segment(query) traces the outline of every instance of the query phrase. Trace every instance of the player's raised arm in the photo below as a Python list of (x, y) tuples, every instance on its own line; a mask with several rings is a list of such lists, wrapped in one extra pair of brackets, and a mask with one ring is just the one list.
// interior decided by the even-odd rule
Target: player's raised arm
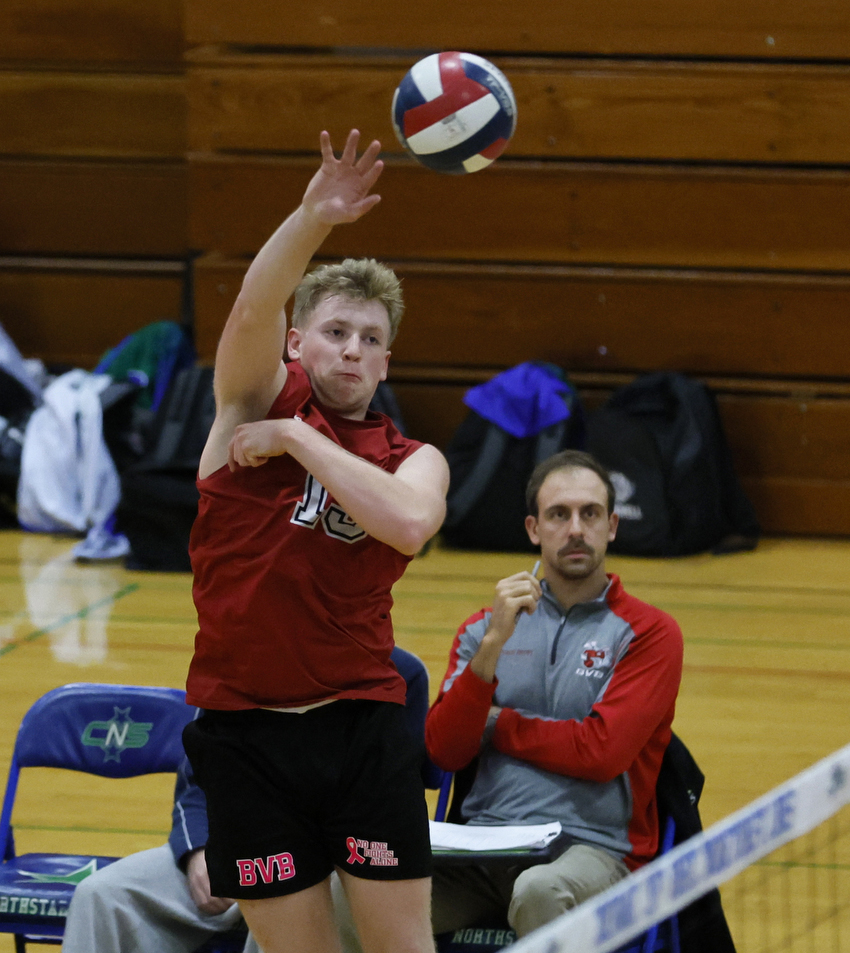
[(233, 408), (234, 424), (263, 418), (286, 379), (282, 363), (286, 336), (285, 304), (303, 276), (311, 259), (335, 225), (355, 221), (376, 204), (381, 198), (371, 192), (384, 166), (378, 158), (381, 144), (374, 140), (358, 159), (359, 132), (351, 130), (340, 158), (335, 157), (328, 132), (322, 132), (320, 139), (322, 163), (306, 189), (302, 203), (266, 242), (250, 266), (221, 338), (216, 358), (215, 384), (218, 413)]

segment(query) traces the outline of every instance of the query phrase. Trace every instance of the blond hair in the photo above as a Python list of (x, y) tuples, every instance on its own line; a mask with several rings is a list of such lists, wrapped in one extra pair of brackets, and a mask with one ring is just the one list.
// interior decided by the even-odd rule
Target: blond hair
[(387, 312), (390, 332), (388, 344), (391, 344), (396, 335), (404, 309), (404, 304), (400, 280), (391, 269), (373, 259), (349, 259), (339, 263), (322, 265), (303, 277), (295, 292), (292, 319), (292, 327), (303, 328), (320, 301), (329, 296), (337, 295), (357, 301), (376, 301), (383, 305)]

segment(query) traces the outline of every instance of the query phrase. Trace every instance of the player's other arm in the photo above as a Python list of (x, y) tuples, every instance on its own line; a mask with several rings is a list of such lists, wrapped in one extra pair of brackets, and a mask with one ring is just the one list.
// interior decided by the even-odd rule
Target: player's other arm
[(307, 425), (295, 420), (277, 422), (284, 433), (284, 451), (293, 455), (325, 488), (348, 515), (370, 535), (407, 555), (414, 555), (439, 530), (445, 516), (449, 476), (448, 464), (442, 454), (431, 445), (424, 445), (404, 460), (393, 474), (345, 450)]
[(263, 246), (249, 268), (224, 329), (217, 349), (214, 381), (217, 415), (205, 455), (216, 459), (202, 460), (202, 472), (210, 472), (225, 462), (227, 444), (237, 424), (263, 419), (286, 381), (286, 371), (283, 361), (286, 337), (285, 305), (306, 271), (310, 261), (335, 225), (357, 220), (381, 199), (370, 193), (384, 166), (377, 157), (381, 146), (376, 140), (357, 158), (358, 131), (352, 129), (340, 159), (335, 158), (328, 133), (321, 133), (322, 164), (307, 187), (301, 205), (288, 217)]
[(230, 445), (228, 462), (230, 467), (263, 465), (270, 457), (290, 454), (324, 487), (350, 518), (372, 536), (408, 555), (415, 554), (438, 531), (445, 517), (445, 499), (449, 482), (449, 471), (445, 458), (434, 446), (424, 445), (404, 460), (393, 474), (349, 452), (302, 421), (292, 418), (262, 421), (237, 427)]

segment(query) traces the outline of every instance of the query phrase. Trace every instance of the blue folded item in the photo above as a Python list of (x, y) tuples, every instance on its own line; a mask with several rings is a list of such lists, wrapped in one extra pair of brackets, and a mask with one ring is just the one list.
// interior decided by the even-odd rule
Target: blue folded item
[(567, 397), (570, 392), (570, 385), (551, 366), (538, 362), (524, 362), (469, 390), (464, 397), (465, 404), (482, 417), (500, 427), (514, 437), (523, 438), (533, 436), (548, 427), (569, 418), (570, 414)]

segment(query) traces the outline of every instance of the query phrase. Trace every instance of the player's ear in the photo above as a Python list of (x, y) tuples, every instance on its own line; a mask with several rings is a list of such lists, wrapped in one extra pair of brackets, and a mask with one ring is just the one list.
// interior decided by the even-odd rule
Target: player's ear
[(608, 541), (609, 543), (615, 539), (619, 521), (619, 516), (616, 512), (609, 515), (609, 526)]
[(530, 540), (534, 546), (540, 545), (540, 540), (537, 531), (537, 526), (538, 522), (537, 518), (532, 515), (528, 515), (525, 519), (525, 527)]
[(294, 360), (299, 358), (300, 354), (300, 346), (302, 338), (301, 329), (291, 326), (287, 333), (287, 353), (289, 358)]

